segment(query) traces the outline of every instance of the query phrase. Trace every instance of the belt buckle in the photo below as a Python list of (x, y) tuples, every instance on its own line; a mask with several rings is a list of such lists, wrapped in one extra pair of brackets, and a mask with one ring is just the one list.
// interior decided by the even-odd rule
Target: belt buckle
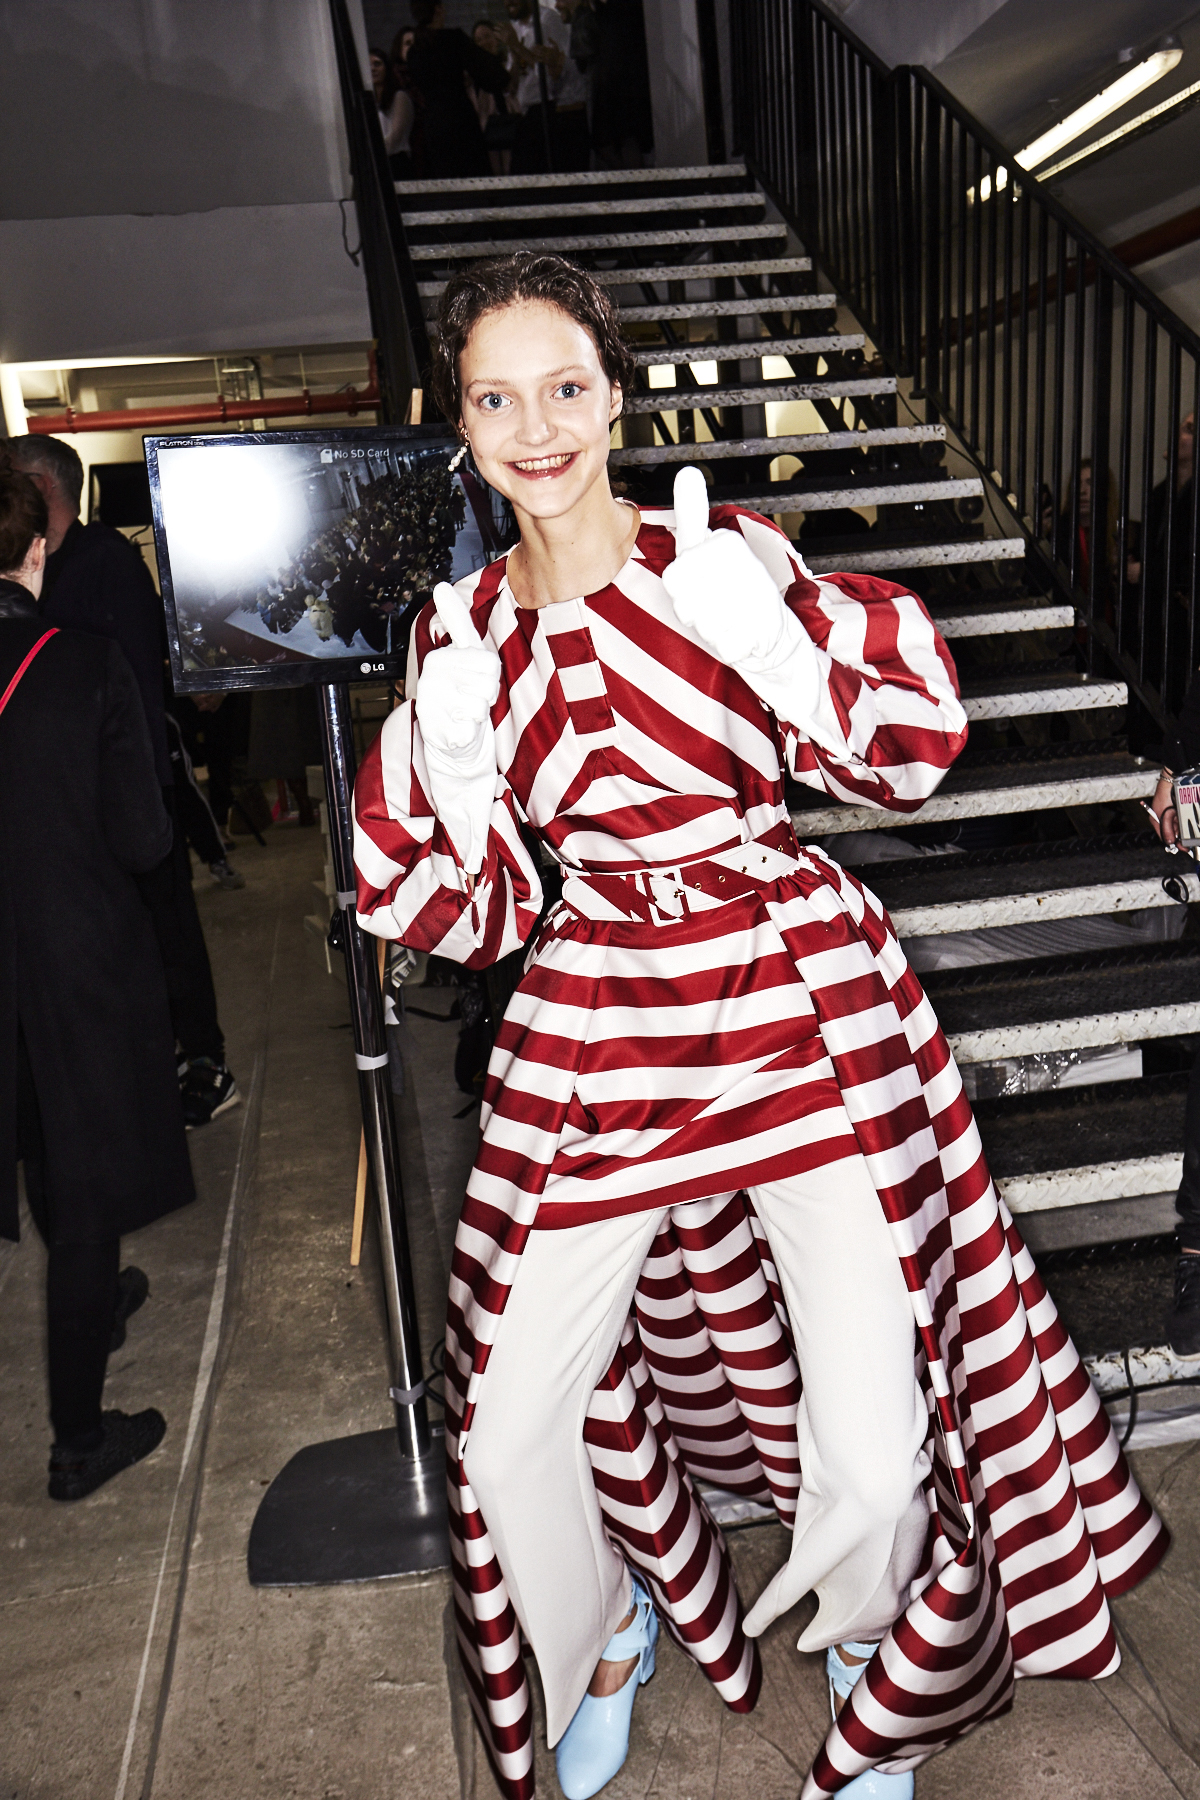
[(688, 916), (681, 869), (647, 869), (641, 872), (645, 894), (663, 922), (675, 922)]

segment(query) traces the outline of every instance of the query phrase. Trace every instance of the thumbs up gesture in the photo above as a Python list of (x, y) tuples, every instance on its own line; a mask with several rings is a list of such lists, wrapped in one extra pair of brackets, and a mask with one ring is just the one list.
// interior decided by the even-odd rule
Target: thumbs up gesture
[(439, 582), (433, 595), (439, 620), (452, 639), (449, 645), (430, 651), (421, 667), (415, 704), (435, 814), (445, 827), (468, 875), (478, 874), (484, 860), (492, 802), (495, 798), (497, 767), (491, 709), (500, 694), (501, 659), (481, 641), (463, 599), (451, 585)]
[(791, 646), (793, 621), (771, 576), (738, 531), (710, 531), (707, 485), (699, 469), (685, 466), (674, 482), (676, 556), (662, 577), (680, 622), (694, 631), (723, 663), (768, 668), (782, 648)]

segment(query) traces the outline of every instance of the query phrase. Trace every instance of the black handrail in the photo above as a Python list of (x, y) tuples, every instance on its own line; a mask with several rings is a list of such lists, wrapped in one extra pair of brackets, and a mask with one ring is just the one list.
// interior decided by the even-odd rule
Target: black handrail
[(760, 0), (732, 10), (735, 122), (748, 164), (925, 411), (926, 420), (944, 419), (1026, 535), (1032, 575), (1070, 597), (1086, 630), (1088, 669), (1117, 668), (1154, 718), (1164, 724), (1179, 711), (1189, 671), (1197, 666), (1200, 487), (1190, 476), (1191, 440), (1181, 428), (1200, 408), (1200, 338), (1056, 199), (927, 70), (909, 67), (890, 70), (818, 0)]
[(426, 388), (432, 359), (423, 308), (372, 92), (364, 85), (346, 0), (330, 0), (330, 12), (350, 161), (355, 210), (377, 360), (381, 421), (394, 425), (408, 421), (413, 388)]

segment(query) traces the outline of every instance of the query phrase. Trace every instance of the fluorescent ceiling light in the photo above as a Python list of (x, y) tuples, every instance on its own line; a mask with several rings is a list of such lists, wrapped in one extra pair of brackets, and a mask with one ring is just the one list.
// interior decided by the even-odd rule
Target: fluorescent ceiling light
[(64, 358), (9, 363), (4, 366), (20, 371), (41, 372), (60, 370), (75, 370), (197, 362), (210, 362), (214, 360), (212, 356), (188, 355), (181, 354), (170, 356), (110, 356), (99, 358)]
[[(1013, 160), (1024, 169), (1035, 170), (1067, 145), (1074, 141), (1173, 70), (1183, 57), (1182, 46), (1157, 51), (1017, 153)], [(1008, 184), (1008, 170), (1002, 166), (996, 173), (995, 190), (1001, 192)], [(980, 184), (980, 198), (984, 203), (990, 198), (993, 188), (992, 178), (986, 177)]]
[(1049, 167), (1040, 171), (1038, 179), (1045, 181), (1146, 125), (1160, 115), (1173, 109), (1200, 92), (1200, 80), (1174, 94), (1154, 107), (1138, 115), (1118, 128)]
[(1173, 70), (1182, 58), (1183, 50), (1179, 46), (1159, 51), (1137, 65), (1066, 118), (1016, 154), (1015, 161), (1025, 169), (1033, 170)]

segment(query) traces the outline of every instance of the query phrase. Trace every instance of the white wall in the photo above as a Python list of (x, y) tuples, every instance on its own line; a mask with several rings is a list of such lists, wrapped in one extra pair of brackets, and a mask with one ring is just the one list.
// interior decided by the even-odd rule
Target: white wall
[[(0, 362), (18, 362), (106, 356), (211, 353), (233, 349), (362, 340), (371, 335), (362, 275), (344, 252), (338, 204), (326, 203), (217, 209), (198, 214), (0, 221)], [(352, 207), (346, 207), (351, 248), (358, 237)]]
[[(122, 354), (195, 353), (279, 344), (341, 342), (370, 336), (363, 276), (344, 253), (337, 199), (350, 193), (327, 0), (0, 0), (0, 359), (6, 362)], [(347, 207), (351, 244), (358, 239), (352, 207)]]
[(703, 88), (695, 0), (645, 0), (645, 28), (650, 77), (656, 163), (661, 167), (699, 164), (707, 162), (707, 140), (703, 100)]

